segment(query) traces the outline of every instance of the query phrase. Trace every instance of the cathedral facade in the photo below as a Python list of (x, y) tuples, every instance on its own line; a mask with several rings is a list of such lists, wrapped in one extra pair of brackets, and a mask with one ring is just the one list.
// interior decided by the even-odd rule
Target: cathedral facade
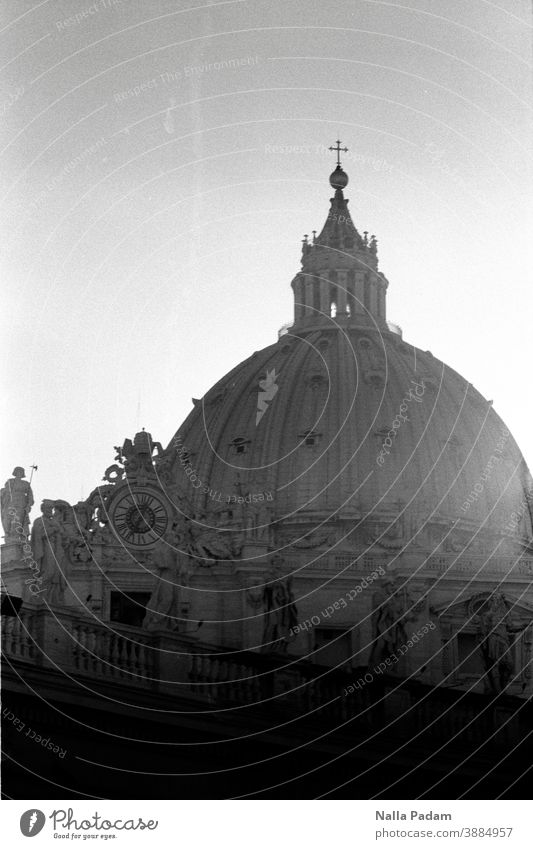
[(5, 623), (9, 664), (38, 665), (111, 684), (119, 681), (160, 698), (179, 690), (180, 698), (204, 699), (209, 706), (297, 698), (325, 675), (338, 675), (326, 698), (339, 704), (344, 722), (372, 689), (386, 682), (391, 693), (413, 683), (429, 695), (445, 690), (453, 700), (479, 698), (520, 704), (533, 694), (533, 576), (532, 479), (516, 442), (489, 402), (462, 377), (432, 355), (403, 340), (402, 331), (387, 320), (387, 279), (379, 269), (377, 239), (354, 226), (344, 193), (349, 180), (339, 160), (329, 180), (334, 195), (322, 230), (303, 242), (301, 268), (293, 280), (294, 319), (273, 345), (254, 353), (222, 378), (199, 400), (166, 448), (144, 430), (118, 446), (102, 481), (84, 502), (44, 501), (30, 531), (31, 488), (19, 468), (2, 490), (4, 589), (21, 606)]

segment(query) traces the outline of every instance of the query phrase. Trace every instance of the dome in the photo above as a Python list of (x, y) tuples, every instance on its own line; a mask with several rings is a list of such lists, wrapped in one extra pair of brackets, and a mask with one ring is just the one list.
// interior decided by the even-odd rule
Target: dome
[[(301, 271), (293, 278), (294, 320), (275, 344), (255, 353), (219, 381), (196, 405), (166, 451), (171, 484), (201, 512), (223, 512), (256, 494), (269, 492), (270, 545), (290, 544), (302, 534), (352, 521), (369, 528), (372, 521), (398, 522), (398, 527), (389, 531), (393, 540), (407, 539), (412, 547), (465, 544), (477, 549), (503, 551), (514, 543), (530, 546), (533, 535), (530, 511), (531, 478), (517, 445), (490, 403), (464, 378), (436, 358), (404, 342), (400, 330), (386, 320), (387, 279), (378, 268), (377, 238), (356, 230), (342, 188), (349, 180), (339, 163), (331, 178), (336, 189), (323, 230), (310, 241), (304, 239)], [(183, 454), (191, 460), (185, 474)]]
[[(523, 539), (531, 540), (531, 518), (527, 510), (516, 529), (511, 515), (526, 496), (531, 479), (515, 441), (491, 405), (465, 379), (436, 358), (403, 342), (397, 333), (364, 327), (341, 328), (331, 321), (328, 326), (300, 334), (288, 332), (273, 345), (253, 354), (218, 382), (198, 403), (177, 434), (191, 456), (198, 479), (209, 486), (208, 492), (190, 487), (189, 495), (201, 509), (217, 505), (212, 493), (234, 494), (237, 479), (243, 492), (271, 492), (277, 525), (292, 525), (297, 536), (299, 524), (306, 516), (325, 519), (402, 514), (411, 535), (426, 521), (441, 522), (443, 530), (479, 527), (483, 534), (518, 532)], [(174, 470), (182, 486), (188, 481), (180, 464)], [(217, 502), (220, 510), (228, 502), (225, 496)]]

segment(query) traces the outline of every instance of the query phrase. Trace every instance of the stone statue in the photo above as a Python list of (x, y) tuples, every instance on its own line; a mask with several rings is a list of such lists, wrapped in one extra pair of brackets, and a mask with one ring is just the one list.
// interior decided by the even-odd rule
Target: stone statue
[[(0, 506), (2, 523), (6, 541), (26, 541), (29, 534), (29, 513), (34, 502), (33, 493), (29, 482), (25, 480), (25, 470), (21, 467), (16, 467), (13, 471), (13, 477), (8, 480), (0, 492)], [(21, 536), (27, 538), (21, 540)]]
[(249, 604), (254, 607), (263, 606), (263, 632), (261, 649), (263, 653), (285, 653), (292, 638), (291, 632), (298, 620), (297, 610), (292, 589), (292, 576), (283, 576), (283, 559), (276, 555), (271, 561), (271, 569), (264, 577), (264, 589), (258, 594), (253, 594), (249, 589), (247, 596)]
[[(122, 447), (114, 446), (117, 453), (115, 459), (124, 467), (123, 471), (130, 482), (143, 478), (155, 478), (153, 453), (157, 450), (157, 456), (163, 455), (164, 451), (160, 442), (153, 442), (151, 434), (143, 429), (135, 435), (134, 440), (126, 439)], [(108, 468), (104, 477), (107, 480), (117, 480), (107, 474), (117, 468), (116, 464)], [(120, 474), (120, 466), (116, 474)]]
[(231, 560), (235, 555), (233, 540), (231, 534), (215, 526), (217, 519), (216, 512), (208, 514), (202, 511), (195, 514), (190, 520), (182, 523), (182, 532), (185, 543), (184, 547), (191, 557), (197, 559), (200, 565), (207, 565), (217, 560)]
[(111, 496), (115, 490), (114, 485), (109, 483), (97, 487), (94, 489), (84, 503), (86, 504), (91, 516), (90, 530), (91, 540), (94, 544), (100, 544), (104, 545), (111, 544), (116, 540), (109, 526), (109, 518), (107, 510), (107, 505)]
[(63, 535), (68, 539), (74, 538), (77, 534), (77, 530), (73, 508), (69, 503), (60, 499), (55, 501), (54, 502), (54, 516), (60, 525)]
[(156, 572), (156, 583), (146, 607), (146, 614), (143, 621), (143, 628), (147, 630), (156, 630), (160, 629), (172, 631), (179, 630), (180, 624), (180, 606), (183, 599), (183, 592), (193, 571), (188, 554), (183, 552), (183, 538), (175, 524), (167, 536), (156, 543), (152, 553), (152, 559)]
[(494, 594), (480, 611), (478, 623), (478, 637), (480, 641), (480, 647), (486, 672), (486, 682), (491, 693), (499, 693), (505, 690), (514, 672), (514, 664), (511, 651), (511, 630), (508, 620), (508, 611), (504, 596), (500, 594)]
[(41, 505), (41, 516), (34, 521), (31, 536), (31, 544), (34, 561), (38, 568), (37, 582), (41, 587), (42, 593), (39, 598), (45, 600), (51, 606), (63, 603), (66, 584), (65, 570), (67, 563), (67, 558), (65, 549), (66, 537), (65, 532), (58, 517), (54, 515), (54, 508), (55, 502), (51, 500), (44, 500)]
[(405, 597), (402, 589), (398, 587), (396, 579), (387, 575), (378, 585), (372, 597), (372, 630), (373, 644), (369, 661), (369, 665), (376, 664), (392, 656), (403, 645), (407, 643), (407, 635), (405, 627), (407, 622), (415, 618), (414, 612), (409, 610), (410, 606)]

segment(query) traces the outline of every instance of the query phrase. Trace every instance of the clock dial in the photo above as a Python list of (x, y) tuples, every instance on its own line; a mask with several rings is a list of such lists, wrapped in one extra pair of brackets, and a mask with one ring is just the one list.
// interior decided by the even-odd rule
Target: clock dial
[(115, 532), (125, 544), (131, 547), (138, 548), (145, 548), (153, 545), (166, 534), (170, 525), (170, 512), (165, 498), (156, 490), (149, 487), (131, 487), (121, 495), (115, 498), (108, 509), (112, 526)]

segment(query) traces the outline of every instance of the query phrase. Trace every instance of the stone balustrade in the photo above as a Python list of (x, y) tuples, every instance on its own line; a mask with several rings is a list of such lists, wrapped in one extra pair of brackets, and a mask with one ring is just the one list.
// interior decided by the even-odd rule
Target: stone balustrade
[(2, 616), (1, 623), (2, 650), (9, 657), (16, 659), (31, 661), (35, 659), (37, 653), (33, 633), (33, 613), (27, 610), (21, 609), (18, 616), (8, 617)]
[[(397, 556), (396, 561), (398, 573), (402, 574), (403, 568), (411, 574), (415, 572), (417, 577), (434, 576), (453, 578), (460, 576), (484, 580), (489, 576), (513, 577), (514, 580), (519, 576), (533, 576), (533, 559), (521, 557), (488, 557), (481, 555), (472, 555), (465, 553), (449, 553), (433, 556), (421, 561), (420, 557), (408, 552)], [(313, 552), (306, 560), (306, 573), (320, 573), (329, 572), (336, 575), (342, 573), (343, 579), (350, 579), (355, 576), (364, 575), (385, 563), (384, 557), (379, 555), (365, 554), (355, 557), (346, 553), (331, 553)], [(301, 561), (293, 558), (287, 561), (294, 569), (301, 565)]]
[(74, 668), (81, 673), (123, 681), (128, 678), (137, 685), (142, 685), (152, 679), (155, 666), (152, 647), (146, 638), (139, 638), (138, 633), (133, 634), (119, 633), (111, 628), (72, 622), (72, 659)]
[(31, 676), (31, 667), (46, 667), (75, 679), (90, 679), (92, 690), (107, 685), (117, 685), (128, 690), (128, 702), (135, 703), (135, 692), (151, 691), (158, 697), (167, 697), (175, 706), (182, 699), (203, 706), (245, 707), (270, 716), (291, 714), (330, 719), (336, 727), (350, 721), (350, 733), (367, 734), (377, 730), (383, 722), (392, 723), (398, 738), (421, 734), (429, 727), (445, 739), (461, 732), (461, 738), (473, 743), (486, 738), (500, 727), (506, 728), (500, 739), (511, 741), (520, 736), (531, 719), (531, 705), (520, 699), (508, 696), (493, 697), (442, 688), (383, 675), (371, 684), (354, 687), (348, 686), (362, 680), (366, 669), (331, 669), (287, 656), (272, 656), (240, 651), (221, 652), (186, 635), (161, 632), (148, 634), (141, 629), (110, 623), (104, 624), (66, 608), (50, 610), (36, 605), (24, 605), (18, 616), (2, 618), (2, 644), (7, 667), (15, 666), (24, 678)]

